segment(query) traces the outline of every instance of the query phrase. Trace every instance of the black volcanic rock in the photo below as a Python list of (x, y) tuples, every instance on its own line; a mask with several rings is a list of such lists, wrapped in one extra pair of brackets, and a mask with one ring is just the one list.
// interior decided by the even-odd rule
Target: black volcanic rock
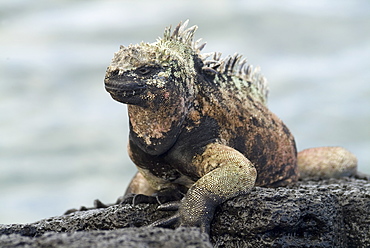
[(159, 218), (167, 216), (172, 212), (156, 211), (157, 204), (140, 204), (133, 206), (128, 204), (116, 205), (107, 208), (76, 212), (71, 214), (46, 219), (30, 224), (22, 224), (0, 225), (0, 247), (210, 247), (214, 246), (219, 247), (370, 247), (370, 181), (350, 178), (313, 181), (301, 181), (288, 187), (274, 188), (265, 188), (257, 187), (248, 195), (235, 198), (224, 203), (218, 208), (212, 225), (211, 236), (209, 240), (207, 235), (201, 234), (197, 228), (179, 228), (174, 230), (170, 229), (141, 227)]

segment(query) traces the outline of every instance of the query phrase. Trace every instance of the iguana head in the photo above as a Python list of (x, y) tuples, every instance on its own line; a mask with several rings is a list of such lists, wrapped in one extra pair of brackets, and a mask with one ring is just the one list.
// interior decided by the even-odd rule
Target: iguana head
[(164, 37), (159, 39), (153, 43), (142, 43), (125, 47), (121, 46), (119, 51), (115, 53), (114, 57), (110, 65), (107, 69), (105, 80), (105, 87), (114, 99), (120, 102), (128, 104), (136, 105), (147, 108), (157, 108), (162, 105), (185, 104), (194, 96), (194, 82), (196, 75), (196, 69), (194, 65), (194, 60), (199, 59), (193, 41), (193, 35), (196, 29), (196, 26), (186, 29), (187, 22), (183, 24), (180, 23), (172, 33), (169, 27), (165, 30)]

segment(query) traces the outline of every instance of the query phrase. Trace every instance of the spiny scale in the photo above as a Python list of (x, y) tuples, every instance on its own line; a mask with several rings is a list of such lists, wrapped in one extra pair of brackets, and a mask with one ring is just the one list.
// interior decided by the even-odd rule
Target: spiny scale
[(200, 54), (201, 50), (205, 47), (206, 43), (201, 43), (202, 38), (194, 42), (194, 35), (198, 27), (195, 25), (189, 28), (187, 28), (189, 21), (188, 19), (184, 23), (180, 22), (171, 34), (171, 27), (166, 28), (162, 39), (157, 40), (160, 41), (171, 41), (175, 40), (191, 47), (194, 52), (202, 59), (204, 65), (203, 70), (207, 71), (208, 73), (223, 74), (227, 76), (233, 76), (241, 79), (244, 81), (253, 83), (265, 102), (267, 101), (268, 91), (268, 84), (266, 79), (260, 72), (260, 68), (258, 67), (254, 68), (248, 64), (246, 59), (242, 59), (242, 55), (235, 53), (234, 55), (230, 55), (224, 58), (221, 58), (221, 53), (217, 52)]

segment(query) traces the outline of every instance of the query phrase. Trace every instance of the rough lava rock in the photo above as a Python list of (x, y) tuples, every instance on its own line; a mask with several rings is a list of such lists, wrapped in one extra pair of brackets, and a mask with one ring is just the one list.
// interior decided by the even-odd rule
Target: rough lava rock
[(351, 178), (302, 181), (288, 187), (274, 188), (255, 187), (248, 196), (237, 197), (226, 202), (219, 207), (212, 224), (211, 237), (201, 233), (198, 228), (179, 228), (174, 230), (170, 229), (141, 227), (157, 219), (170, 215), (171, 212), (156, 211), (157, 204), (116, 205), (103, 209), (80, 211), (70, 214), (46, 219), (30, 224), (22, 224), (0, 225), (0, 247), (213, 247), (364, 247), (370, 247), (370, 181)]

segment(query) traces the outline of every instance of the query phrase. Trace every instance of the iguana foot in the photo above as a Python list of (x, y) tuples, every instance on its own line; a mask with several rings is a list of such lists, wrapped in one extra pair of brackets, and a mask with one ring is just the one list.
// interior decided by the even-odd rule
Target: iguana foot
[(181, 203), (181, 201), (173, 201), (175, 202), (170, 202), (162, 204), (158, 206), (158, 210), (165, 211), (177, 211), (175, 214), (166, 218), (164, 218), (157, 220), (154, 222), (148, 225), (148, 227), (178, 227), (180, 222), (180, 214), (178, 211), (180, 207)]
[(96, 199), (95, 201), (94, 199), (94, 206), (89, 208), (84, 206), (82, 206), (78, 209), (75, 208), (67, 210), (64, 214), (65, 215), (79, 211), (84, 211), (91, 210), (95, 209), (106, 208), (115, 204), (105, 204), (100, 201), (101, 200)]
[(215, 210), (219, 204), (219, 201), (215, 199), (210, 199), (206, 196), (202, 195), (196, 195), (196, 199), (195, 203), (192, 195), (188, 195), (190, 196), (185, 197), (180, 201), (167, 202), (158, 206), (158, 210), (163, 211), (177, 211), (173, 215), (166, 218), (160, 219), (148, 225), (148, 227), (167, 227), (169, 228), (174, 227), (176, 228), (180, 226), (195, 226), (200, 228), (202, 232), (209, 234), (210, 230), (211, 223)]
[(120, 204), (131, 204), (136, 205), (141, 203), (158, 204), (162, 205), (163, 204), (169, 202), (173, 202), (181, 200), (184, 196), (185, 194), (182, 190), (178, 189), (166, 189), (157, 192), (150, 196), (142, 194), (129, 194), (118, 200)]

